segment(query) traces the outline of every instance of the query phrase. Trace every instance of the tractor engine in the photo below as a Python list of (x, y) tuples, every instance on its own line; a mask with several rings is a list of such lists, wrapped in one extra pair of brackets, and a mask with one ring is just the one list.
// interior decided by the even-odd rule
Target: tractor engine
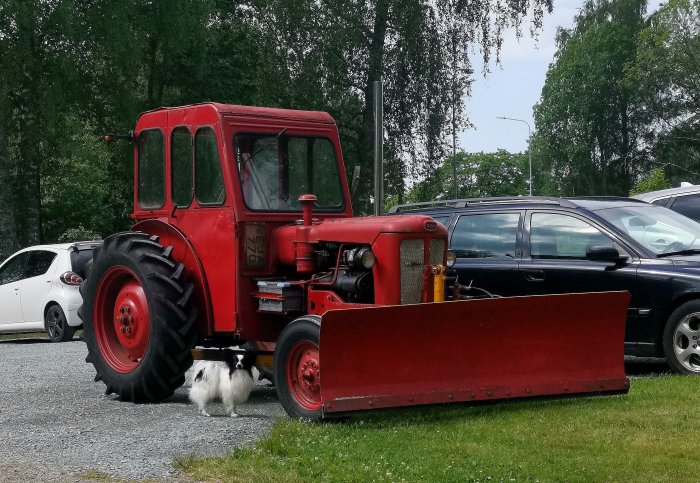
[[(312, 195), (303, 195), (304, 217), (301, 223), (282, 227), (275, 232), (274, 245), (277, 250), (277, 262), (281, 265), (295, 268), (296, 274), (308, 288), (309, 303), (307, 312), (322, 314), (325, 310), (351, 304), (402, 305), (433, 301), (433, 268), (445, 264), (446, 229), (427, 216), (395, 216), (326, 220), (314, 220), (311, 215)], [(324, 292), (326, 302), (320, 307), (312, 305), (315, 293)]]

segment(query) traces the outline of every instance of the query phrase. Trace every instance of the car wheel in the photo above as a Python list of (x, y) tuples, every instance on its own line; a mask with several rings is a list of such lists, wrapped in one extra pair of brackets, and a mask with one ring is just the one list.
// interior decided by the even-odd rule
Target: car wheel
[(45, 326), (49, 339), (53, 342), (64, 342), (72, 339), (76, 329), (68, 325), (66, 317), (61, 307), (57, 304), (53, 304), (48, 307), (45, 313)]
[(700, 300), (694, 300), (685, 303), (676, 309), (672, 314), (665, 328), (663, 336), (663, 347), (667, 362), (674, 372), (685, 374), (700, 374), (700, 348), (699, 344), (700, 334)]

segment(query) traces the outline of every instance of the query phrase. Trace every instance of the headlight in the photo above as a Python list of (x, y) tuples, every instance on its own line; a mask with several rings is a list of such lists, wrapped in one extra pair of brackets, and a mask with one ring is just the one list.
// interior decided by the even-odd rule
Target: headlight
[(351, 269), (358, 270), (362, 269), (367, 270), (371, 269), (376, 262), (376, 258), (370, 247), (361, 247), (348, 250), (344, 252), (343, 257), (344, 261)]
[(453, 251), (449, 250), (448, 249), (446, 264), (448, 268), (453, 268), (456, 262), (456, 255)]
[(376, 258), (374, 254), (370, 248), (361, 248), (358, 252), (358, 257), (363, 268), (367, 270), (371, 269), (376, 262)]

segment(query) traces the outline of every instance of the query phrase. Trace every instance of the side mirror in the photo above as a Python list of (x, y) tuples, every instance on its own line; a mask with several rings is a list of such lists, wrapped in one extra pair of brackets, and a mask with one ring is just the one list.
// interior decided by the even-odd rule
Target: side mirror
[(625, 262), (628, 258), (627, 256), (621, 256), (618, 250), (611, 246), (594, 246), (586, 248), (586, 258), (593, 261), (609, 262), (613, 262), (617, 264)]
[(355, 165), (353, 168), (352, 176), (351, 180), (350, 185), (351, 196), (353, 197), (359, 186), (358, 182), (360, 177), (361, 169), (360, 165)]

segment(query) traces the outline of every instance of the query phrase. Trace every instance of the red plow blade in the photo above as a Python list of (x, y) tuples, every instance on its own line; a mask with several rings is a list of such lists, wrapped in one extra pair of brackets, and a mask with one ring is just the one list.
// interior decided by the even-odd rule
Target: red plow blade
[(414, 405), (572, 394), (625, 393), (630, 386), (624, 372), (624, 337), (627, 308), (630, 297), (626, 291), (490, 299), (329, 311), (322, 318), (320, 340), (321, 394), (324, 413), (331, 413)]

